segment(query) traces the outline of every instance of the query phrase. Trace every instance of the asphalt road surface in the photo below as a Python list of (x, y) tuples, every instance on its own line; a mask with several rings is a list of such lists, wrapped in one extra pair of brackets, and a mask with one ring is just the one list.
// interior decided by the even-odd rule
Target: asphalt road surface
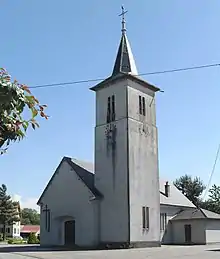
[(38, 246), (30, 246), (26, 245), (22, 246), (12, 245), (0, 245), (0, 259), (60, 259), (112, 259), (164, 259), (168, 258), (171, 259), (211, 259), (215, 259), (220, 258), (220, 244), (218, 245), (196, 246), (164, 246), (160, 248), (131, 249), (127, 250), (114, 250), (92, 251), (54, 251), (51, 249), (43, 249)]

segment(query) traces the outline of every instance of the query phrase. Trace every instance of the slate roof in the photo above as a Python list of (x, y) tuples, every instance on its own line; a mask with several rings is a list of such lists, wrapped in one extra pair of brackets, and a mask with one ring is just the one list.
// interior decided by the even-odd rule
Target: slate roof
[(172, 217), (172, 221), (181, 220), (198, 219), (219, 219), (220, 221), (220, 215), (216, 213), (203, 209), (199, 208), (194, 208), (196, 209), (186, 209), (177, 214), (173, 219)]
[(161, 90), (157, 87), (153, 85), (148, 83), (144, 80), (138, 77), (138, 73), (135, 62), (129, 42), (126, 34), (122, 32), (122, 34), (117, 54), (113, 70), (112, 75), (106, 79), (102, 81), (96, 85), (90, 88), (90, 90), (96, 91), (111, 84), (112, 84), (117, 81), (125, 79), (129, 79), (140, 84), (145, 87), (150, 89), (155, 92), (159, 91)]
[(126, 73), (132, 74), (137, 76), (138, 74), (136, 66), (134, 59), (129, 42), (127, 37), (125, 33), (123, 33), (121, 37), (120, 44), (118, 50), (112, 74), (112, 76), (116, 75), (121, 72)]

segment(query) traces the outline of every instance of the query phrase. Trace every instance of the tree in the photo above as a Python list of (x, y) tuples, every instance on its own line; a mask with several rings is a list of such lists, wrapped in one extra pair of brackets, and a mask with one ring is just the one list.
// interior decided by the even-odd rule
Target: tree
[(21, 224), (24, 225), (40, 225), (40, 214), (34, 209), (28, 208), (24, 208), (23, 210), (22, 208), (21, 215)]
[(192, 178), (192, 176), (185, 174), (187, 175), (182, 176), (174, 181), (174, 185), (191, 201), (194, 205), (199, 206), (200, 204), (200, 197), (203, 192), (205, 189), (206, 188), (202, 181), (199, 177)]
[[(0, 68), (0, 148), (1, 154), (5, 152), (12, 141), (18, 141), (22, 139), (26, 134), (27, 130), (30, 124), (34, 130), (39, 125), (36, 120), (37, 115), (38, 116), (48, 119), (48, 116), (44, 112), (46, 105), (40, 105), (39, 101), (37, 100), (26, 85), (20, 84), (16, 80), (11, 82), (11, 77), (4, 68)], [(24, 114), (26, 110), (30, 111), (31, 115), (26, 119), (24, 119)]]
[(203, 202), (202, 207), (203, 208), (220, 214), (220, 186), (218, 186), (214, 184), (210, 189), (209, 192), (209, 196), (207, 200)]
[(0, 223), (3, 224), (3, 240), (5, 240), (6, 234), (6, 225), (10, 225), (14, 223), (12, 222), (16, 222), (20, 220), (19, 213), (19, 203), (17, 202), (13, 202), (10, 196), (10, 195), (7, 194), (7, 189), (6, 185), (2, 184), (2, 185), (0, 188)]

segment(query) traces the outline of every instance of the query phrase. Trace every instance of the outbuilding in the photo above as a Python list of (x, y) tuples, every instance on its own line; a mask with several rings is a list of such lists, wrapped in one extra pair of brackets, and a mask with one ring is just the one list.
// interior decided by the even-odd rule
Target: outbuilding
[(194, 209), (190, 209), (184, 210), (179, 213), (173, 218), (170, 221), (172, 237), (172, 244), (180, 245), (183, 244), (201, 244), (220, 243), (220, 215), (210, 211), (204, 209), (198, 208)]

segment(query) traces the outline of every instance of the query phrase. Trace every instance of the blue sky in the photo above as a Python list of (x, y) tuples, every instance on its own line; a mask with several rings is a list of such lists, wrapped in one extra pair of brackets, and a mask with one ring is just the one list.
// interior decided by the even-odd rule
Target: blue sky
[[(128, 9), (127, 20), (128, 35), (139, 72), (140, 73), (187, 67), (220, 62), (220, 50), (219, 19), (220, 0), (209, 1), (143, 0), (134, 1), (130, 0), (118, 1), (85, 0), (77, 1), (68, 0), (62, 1), (46, 0), (31, 1), (27, 0), (13, 1), (0, 0), (1, 39), (0, 46), (1, 67), (5, 67), (11, 75), (21, 82), (30, 86), (53, 83), (106, 77), (111, 73), (120, 38), (120, 20), (119, 16), (121, 3)], [(214, 161), (220, 138), (220, 122), (219, 115), (220, 107), (219, 68), (210, 68), (194, 71), (148, 76), (143, 78), (158, 86), (166, 92), (157, 95), (157, 121), (159, 133), (159, 146), (160, 174), (163, 178), (174, 179), (186, 173), (201, 177), (207, 183)], [(1, 175), (1, 182), (6, 184), (11, 193), (20, 195), (24, 203), (28, 204), (38, 198), (62, 157), (65, 155), (87, 160), (93, 160), (94, 152), (95, 95), (88, 89), (94, 84), (88, 83), (61, 87), (38, 89), (32, 91), (41, 102), (48, 104), (49, 121), (41, 121), (41, 128), (34, 132), (30, 130), (27, 137), (22, 142), (12, 145), (8, 153), (1, 157), (0, 171)], [(212, 183), (220, 184), (219, 173), (220, 167), (218, 162)]]

